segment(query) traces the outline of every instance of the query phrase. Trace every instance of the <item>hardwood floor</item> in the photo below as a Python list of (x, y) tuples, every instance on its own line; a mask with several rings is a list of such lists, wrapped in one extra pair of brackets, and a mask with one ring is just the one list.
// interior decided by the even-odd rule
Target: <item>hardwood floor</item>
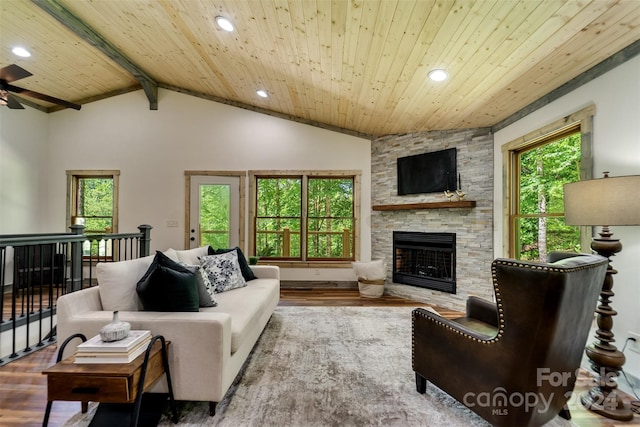
[[(41, 373), (43, 369), (55, 363), (56, 347), (52, 345), (31, 355), (0, 368), (0, 427), (33, 427), (41, 425), (46, 403), (46, 378)], [(385, 296), (379, 299), (361, 298), (357, 290), (349, 289), (282, 289), (280, 306), (397, 306), (416, 307), (426, 305), (417, 302), (391, 296)], [(603, 427), (640, 426), (640, 416), (636, 415), (631, 422), (616, 422), (597, 415), (586, 410), (574, 399), (570, 407), (574, 423), (581, 427)], [(64, 402), (58, 401), (53, 404), (49, 425), (53, 427), (62, 425), (71, 416), (79, 411), (81, 405), (77, 402)], [(439, 307), (435, 307), (443, 316), (451, 318), (460, 315), (460, 313)], [(580, 384), (586, 383), (587, 373), (583, 371)], [(581, 386), (576, 388), (577, 392), (584, 391), (587, 387)]]

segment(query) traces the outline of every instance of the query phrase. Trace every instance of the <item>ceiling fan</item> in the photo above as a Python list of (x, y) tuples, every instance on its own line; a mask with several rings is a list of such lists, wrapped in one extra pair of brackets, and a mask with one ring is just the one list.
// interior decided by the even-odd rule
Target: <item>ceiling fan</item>
[(33, 91), (14, 86), (8, 83), (33, 75), (30, 72), (17, 65), (13, 64), (0, 69), (0, 105), (5, 105), (12, 109), (24, 109), (16, 97), (12, 96), (10, 92), (27, 96), (48, 102), (74, 109), (81, 110), (81, 105), (73, 103), (50, 96)]

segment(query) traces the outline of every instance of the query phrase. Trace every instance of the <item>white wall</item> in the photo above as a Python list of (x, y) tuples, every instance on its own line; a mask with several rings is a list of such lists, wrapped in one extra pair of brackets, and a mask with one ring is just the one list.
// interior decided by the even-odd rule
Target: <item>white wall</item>
[[(298, 170), (302, 169), (325, 170), (337, 169), (362, 171), (363, 218), (360, 233), (362, 259), (370, 259), (370, 141), (166, 90), (159, 91), (159, 110), (151, 111), (143, 91), (138, 91), (84, 105), (81, 111), (68, 110), (51, 115), (48, 140), (48, 160), (52, 164), (47, 177), (49, 195), (48, 206), (51, 214), (49, 228), (59, 229), (65, 226), (66, 169), (120, 169), (119, 232), (135, 231), (139, 224), (152, 224), (152, 249), (183, 248), (184, 236), (185, 170)], [(281, 269), (283, 280), (356, 280), (350, 269), (319, 269), (319, 275), (304, 269)], [(166, 227), (167, 220), (179, 220), (178, 228)]]
[[(501, 146), (513, 140), (592, 104), (596, 107), (593, 138), (594, 154), (594, 177), (601, 177), (602, 171), (609, 171), (611, 176), (640, 175), (640, 56), (631, 60), (494, 134), (495, 156), (494, 217), (496, 221), (494, 239), (495, 256), (506, 256), (502, 251), (502, 233), (506, 224), (502, 224), (503, 195)], [(624, 249), (612, 259), (613, 267), (619, 271), (614, 280), (612, 306), (619, 313), (614, 319), (614, 331), (618, 348), (622, 348), (629, 331), (640, 332), (640, 226), (626, 227), (611, 227), (615, 238), (621, 239)], [(625, 370), (640, 378), (640, 355), (627, 350)]]
[(48, 115), (37, 110), (27, 107), (23, 110), (12, 110), (5, 107), (0, 107), (0, 234), (19, 234), (45, 232), (64, 232), (64, 227), (55, 230), (47, 229), (47, 213), (42, 202), (46, 197), (46, 183), (45, 176), (48, 165), (47, 150)]

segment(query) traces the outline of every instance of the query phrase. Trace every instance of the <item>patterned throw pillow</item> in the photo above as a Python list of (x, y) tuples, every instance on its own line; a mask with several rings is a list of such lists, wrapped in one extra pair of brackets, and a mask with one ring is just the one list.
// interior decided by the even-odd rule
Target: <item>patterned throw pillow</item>
[(211, 283), (215, 289), (215, 293), (219, 293), (234, 289), (243, 287), (247, 285), (240, 268), (236, 251), (231, 251), (226, 253), (221, 254), (204, 256), (200, 258), (201, 266), (207, 274)]
[(209, 279), (208, 275), (200, 265), (190, 265), (179, 261), (178, 263), (194, 273), (196, 278), (198, 289), (200, 303), (200, 307), (212, 307), (217, 306), (217, 302), (215, 298), (215, 291), (214, 287)]

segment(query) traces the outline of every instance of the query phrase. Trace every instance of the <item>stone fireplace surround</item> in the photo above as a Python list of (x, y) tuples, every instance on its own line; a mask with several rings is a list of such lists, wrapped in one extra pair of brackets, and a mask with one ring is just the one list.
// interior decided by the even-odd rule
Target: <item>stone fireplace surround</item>
[[(473, 295), (491, 300), (493, 296), (491, 277), (491, 263), (493, 259), (493, 136), (488, 128), (438, 131), (385, 136), (372, 141), (372, 205), (404, 204), (427, 202), (442, 202), (447, 200), (442, 193), (421, 194), (406, 196), (397, 196), (396, 159), (400, 157), (457, 147), (457, 167), (461, 177), (462, 190), (467, 194), (465, 200), (476, 200), (476, 207), (470, 208), (422, 209), (379, 211), (371, 211), (372, 259), (385, 259), (387, 267), (387, 277), (386, 288), (388, 293), (452, 309), (464, 311), (467, 297)], [(456, 233), (456, 294), (392, 283), (393, 231)]]

